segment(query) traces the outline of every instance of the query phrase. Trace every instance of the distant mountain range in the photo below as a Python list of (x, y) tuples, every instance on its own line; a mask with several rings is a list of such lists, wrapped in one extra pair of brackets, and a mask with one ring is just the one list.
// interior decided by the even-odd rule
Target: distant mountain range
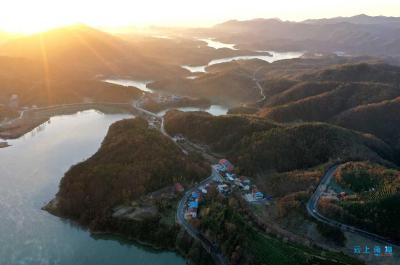
[(317, 19), (298, 22), (283, 21), (278, 19), (257, 19), (244, 21), (232, 20), (215, 26), (211, 29), (207, 30), (201, 33), (211, 35), (224, 42), (231, 43), (236, 43), (238, 47), (243, 48), (261, 50), (296, 51), (302, 51), (330, 53), (335, 52), (344, 52), (351, 55), (358, 55), (387, 56), (396, 57), (400, 56), (400, 17), (386, 17), (382, 16), (374, 17), (364, 15), (349, 17), (340, 17), (328, 19)]
[(304, 23), (323, 24), (345, 23), (361, 24), (365, 24), (369, 25), (374, 24), (393, 24), (400, 23), (400, 17), (396, 17), (376, 16), (369, 16), (365, 14), (355, 15), (357, 16), (347, 17), (340, 17), (317, 19), (311, 19), (303, 21)]

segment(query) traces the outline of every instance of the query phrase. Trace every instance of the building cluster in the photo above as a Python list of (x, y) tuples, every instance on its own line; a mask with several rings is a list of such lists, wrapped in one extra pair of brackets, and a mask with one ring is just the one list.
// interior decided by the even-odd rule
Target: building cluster
[(176, 142), (181, 143), (185, 142), (185, 138), (184, 138), (183, 134), (177, 134), (173, 136), (173, 140)]
[(143, 104), (150, 103), (148, 102), (164, 103), (179, 102), (182, 98), (181, 96), (175, 95), (166, 95), (155, 93), (154, 93), (146, 96), (142, 101)]
[(349, 196), (346, 192), (342, 191), (336, 191), (336, 190), (332, 188), (329, 188), (321, 194), (321, 198), (333, 201), (338, 201), (347, 200), (351, 198), (354, 198), (354, 196)]
[(215, 179), (218, 183), (217, 189), (221, 193), (227, 195), (233, 190), (238, 189), (242, 192), (244, 198), (249, 202), (261, 202), (271, 198), (258, 190), (257, 186), (251, 183), (250, 179), (244, 176), (240, 176), (234, 173), (234, 165), (226, 159), (221, 159), (218, 164), (213, 166), (214, 175), (216, 176)]
[(245, 200), (254, 203), (264, 203), (270, 200), (271, 198), (258, 190), (256, 186), (251, 183), (250, 179), (244, 176), (240, 176), (234, 173), (234, 165), (226, 159), (221, 159), (218, 164), (212, 166), (212, 172), (213, 180), (209, 183), (200, 186), (188, 196), (185, 207), (186, 207), (185, 216), (186, 219), (197, 219), (199, 207), (205, 201), (205, 196), (209, 191), (210, 187), (215, 186), (217, 191), (224, 196), (229, 196), (232, 191), (236, 190), (240, 190)]

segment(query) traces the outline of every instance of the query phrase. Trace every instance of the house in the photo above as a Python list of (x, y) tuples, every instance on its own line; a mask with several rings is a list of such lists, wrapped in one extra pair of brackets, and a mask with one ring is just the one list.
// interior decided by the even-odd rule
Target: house
[(181, 143), (185, 141), (185, 139), (183, 135), (182, 134), (178, 134), (173, 137), (174, 141), (179, 142), (177, 143)]
[(192, 192), (192, 198), (195, 200), (199, 198), (199, 194), (196, 192)]
[(236, 178), (237, 177), (236, 174), (227, 172), (225, 175), (228, 180), (230, 181), (234, 181)]
[(227, 192), (228, 190), (228, 185), (224, 184), (221, 184), (217, 186), (217, 188), (220, 193)]
[(257, 200), (260, 200), (264, 198), (264, 194), (261, 192), (257, 192), (254, 194), (254, 198)]
[(175, 192), (180, 193), (182, 193), (184, 191), (184, 187), (181, 185), (183, 184), (177, 183), (176, 182), (174, 186)]
[(246, 185), (241, 188), (245, 191), (249, 191), (250, 190), (250, 186), (248, 185)]
[(188, 212), (188, 214), (189, 214), (191, 218), (197, 218), (197, 208), (190, 208)]
[(189, 202), (189, 204), (188, 211), (187, 211), (190, 217), (194, 218), (198, 217), (197, 216), (198, 207), (199, 205), (197, 201), (193, 201)]
[(226, 173), (226, 178), (228, 181), (233, 182), (235, 179), (231, 176), (227, 174)]
[(196, 201), (192, 201), (190, 202), (189, 203), (189, 209), (197, 209), (198, 207), (198, 202)]
[(219, 165), (223, 168), (224, 171), (231, 172), (234, 170), (234, 167), (232, 163), (231, 163), (226, 159), (222, 159), (219, 161)]
[(239, 178), (241, 182), (245, 185), (250, 185), (251, 183), (251, 182), (248, 178), (244, 176), (240, 176)]

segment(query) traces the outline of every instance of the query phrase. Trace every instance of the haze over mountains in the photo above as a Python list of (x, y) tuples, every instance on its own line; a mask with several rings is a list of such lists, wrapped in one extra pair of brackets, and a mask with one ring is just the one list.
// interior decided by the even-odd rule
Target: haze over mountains
[[(358, 16), (347, 18), (343, 17), (292, 22), (277, 19), (233, 20), (208, 28), (186, 29), (162, 29), (144, 34), (129, 32), (113, 34), (83, 25), (76, 25), (16, 38), (0, 35), (0, 132), (10, 135), (10, 131), (33, 117), (23, 113), (39, 113), (44, 110), (35, 107), (53, 106), (48, 115), (56, 115), (52, 111), (69, 103), (96, 103), (100, 105), (123, 105), (137, 116), (134, 120), (119, 121), (112, 126), (99, 151), (91, 158), (71, 168), (62, 180), (57, 198), (49, 206), (63, 215), (79, 221), (93, 231), (113, 232), (171, 249), (186, 245), (183, 251), (191, 261), (199, 261), (203, 255), (201, 243), (191, 251), (192, 237), (184, 232), (186, 226), (175, 223), (190, 201), (181, 201), (177, 211), (177, 202), (196, 190), (207, 195), (207, 185), (203, 181), (209, 173), (209, 164), (225, 157), (234, 163), (237, 181), (232, 187), (234, 197), (214, 187), (206, 198), (207, 209), (203, 203), (188, 227), (208, 232), (201, 235), (211, 242), (212, 248), (221, 247), (221, 252), (232, 265), (251, 265), (269, 261), (273, 265), (292, 264), (296, 261), (303, 265), (363, 264), (346, 256), (350, 251), (327, 242), (307, 213), (306, 204), (313, 197), (324, 170), (337, 163), (360, 161), (373, 169), (380, 165), (389, 171), (383, 187), (383, 196), (389, 186), (400, 187), (397, 167), (400, 163), (400, 65), (400, 18)], [(169, 109), (180, 106), (184, 99), (191, 108), (196, 101), (214, 104), (235, 114), (216, 116), (201, 111), (187, 112)], [(146, 89), (107, 83), (104, 79), (127, 79), (131, 84), (146, 85)], [(249, 207), (258, 191), (272, 195), (255, 206)], [(151, 223), (145, 218), (131, 217), (133, 212), (151, 213)], [(292, 56), (285, 57), (274, 51), (299, 51)], [(397, 213), (398, 199), (385, 206)], [(215, 37), (223, 48), (214, 48), (208, 42)], [(129, 218), (115, 222), (115, 216), (121, 216), (121, 208)], [(400, 189), (395, 188), (389, 195), (400, 198)], [(248, 58), (234, 60), (243, 55), (257, 55), (257, 59)], [(361, 228), (368, 217), (360, 212)], [(218, 173), (229, 185), (229, 175)], [(345, 238), (340, 229), (329, 231)], [(334, 248), (337, 252), (333, 256), (324, 250)], [(182, 191), (177, 182), (184, 185), (186, 196)], [(248, 178), (246, 186), (237, 184)], [(167, 111), (163, 117), (156, 111)], [(194, 264), (213, 264), (205, 261)]]
[(207, 34), (211, 34), (215, 37), (227, 43), (236, 43), (238, 47), (255, 49), (260, 50), (278, 50), (291, 51), (296, 50), (318, 52), (343, 52), (354, 55), (391, 56), (398, 57), (400, 50), (400, 18), (394, 17), (372, 17), (365, 15), (359, 15), (357, 16), (345, 18), (341, 17), (329, 19), (317, 19), (298, 22), (283, 21), (278, 19), (258, 19), (243, 21), (234, 20), (219, 24), (208, 30), (204, 30)]

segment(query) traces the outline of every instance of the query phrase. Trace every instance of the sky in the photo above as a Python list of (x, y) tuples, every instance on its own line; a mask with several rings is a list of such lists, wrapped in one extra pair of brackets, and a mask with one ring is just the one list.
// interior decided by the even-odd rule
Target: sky
[(69, 24), (82, 23), (97, 27), (135, 26), (142, 27), (153, 25), (176, 26), (208, 26), (232, 19), (242, 20), (256, 18), (280, 18), (284, 20), (299, 21), (311, 18), (317, 18), (341, 16), (350, 16), (359, 14), (395, 16), (400, 16), (400, 0), (278, 0), (274, 1), (268, 0), (145, 0), (139, 1), (135, 0), (2, 0), (0, 4), (0, 30), (7, 31), (29, 33)]

